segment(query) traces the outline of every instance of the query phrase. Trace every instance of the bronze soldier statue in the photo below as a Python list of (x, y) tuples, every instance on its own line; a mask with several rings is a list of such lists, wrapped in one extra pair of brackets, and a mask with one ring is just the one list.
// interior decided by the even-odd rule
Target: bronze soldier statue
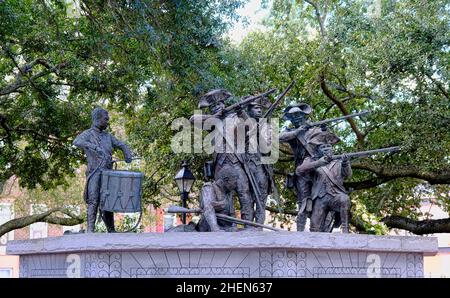
[[(263, 109), (271, 108), (271, 104), (267, 97), (262, 97), (248, 105), (243, 118), (250, 118), (256, 120), (252, 125), (258, 124), (257, 127), (249, 127), (249, 134), (254, 134), (253, 136), (247, 135), (247, 139), (255, 138), (251, 141), (256, 142), (256, 150), (249, 150), (249, 140), (247, 140), (246, 153), (245, 157), (251, 171), (258, 186), (259, 193), (252, 191), (252, 195), (254, 202), (254, 218), (256, 223), (264, 224), (265, 220), (265, 208), (267, 200), (269, 194), (274, 193), (278, 194), (275, 184), (272, 165), (262, 163), (261, 160), (262, 154), (260, 148), (260, 141), (265, 142), (265, 147), (270, 147), (271, 138), (270, 133), (270, 128), (267, 122), (259, 122), (263, 115)], [(262, 133), (263, 137), (259, 137)]]
[[(294, 103), (285, 108), (284, 112), (283, 119), (288, 120), (292, 123), (293, 127), (289, 127), (280, 133), (279, 139), (281, 143), (288, 143), (293, 151), (295, 165), (296, 169), (304, 160), (307, 157), (313, 156), (314, 152), (312, 146), (307, 141), (311, 134), (320, 130), (320, 128), (308, 126), (311, 124), (307, 119), (307, 117), (312, 111), (311, 107), (305, 103)], [(294, 179), (294, 187), (296, 191), (297, 201), (299, 210), (297, 216), (297, 231), (304, 231), (307, 218), (311, 216), (312, 208), (311, 192), (312, 184), (312, 179), (308, 173), (302, 173), (302, 175), (295, 174)]]
[[(230, 111), (225, 109), (225, 101), (232, 95), (224, 89), (215, 89), (207, 93), (200, 98), (199, 108), (209, 108), (210, 115), (193, 115), (190, 120), (192, 122), (203, 122), (210, 118), (215, 117), (221, 119), (225, 126), (218, 128), (222, 130), (220, 135), (223, 140), (214, 139), (214, 142), (217, 147), (213, 154), (214, 162), (214, 178), (221, 176), (220, 172), (225, 167), (230, 167), (233, 172), (237, 174), (239, 178), (236, 184), (235, 190), (239, 199), (241, 218), (245, 220), (252, 221), (254, 216), (253, 207), (253, 199), (251, 193), (249, 177), (250, 173), (248, 165), (245, 159), (245, 152), (241, 153), (236, 153), (235, 148), (235, 141), (231, 145), (229, 140), (236, 140), (235, 133), (242, 121), (243, 111), (238, 105), (236, 109)], [(231, 152), (224, 147), (231, 146), (233, 151)]]
[(329, 212), (336, 212), (340, 217), (342, 224), (342, 231), (347, 234), (349, 230), (348, 224), (349, 218), (350, 199), (343, 185), (345, 179), (351, 177), (352, 172), (349, 160), (345, 154), (339, 159), (334, 159), (332, 146), (339, 141), (338, 137), (328, 131), (320, 131), (310, 136), (308, 143), (315, 147), (315, 154), (311, 157), (306, 157), (304, 161), (296, 169), (297, 176), (308, 175), (312, 178), (313, 183), (311, 193), (313, 204), (310, 227), (310, 232), (325, 232), (327, 228), (326, 217)]
[[(92, 124), (91, 128), (84, 131), (76, 137), (72, 144), (77, 147), (83, 149), (87, 157), (88, 163), (86, 173), (87, 179), (84, 191), (84, 199), (87, 204), (87, 232), (91, 233), (94, 232), (96, 218), (99, 206), (101, 183), (101, 170), (112, 169), (112, 157), (113, 149), (118, 148), (123, 151), (127, 163), (132, 162), (132, 155), (131, 151), (127, 145), (117, 139), (109, 133), (105, 131), (109, 124), (109, 116), (107, 111), (101, 108), (95, 108), (92, 113)], [(115, 232), (114, 221), (114, 216), (113, 212), (101, 211), (101, 215), (108, 232)]]
[(200, 207), (203, 211), (202, 216), (198, 223), (196, 230), (200, 232), (206, 232), (210, 231), (212, 232), (235, 231), (236, 227), (234, 223), (221, 220), (216, 218), (216, 213), (224, 214), (225, 215), (235, 217), (234, 203), (232, 196), (237, 184), (238, 176), (231, 167), (225, 166), (220, 171), (214, 182), (207, 182), (203, 185), (200, 196)]

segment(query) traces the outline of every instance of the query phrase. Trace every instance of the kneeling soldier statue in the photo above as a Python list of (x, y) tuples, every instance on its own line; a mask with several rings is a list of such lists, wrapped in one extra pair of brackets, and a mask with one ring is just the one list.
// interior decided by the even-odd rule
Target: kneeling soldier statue
[(234, 217), (235, 216), (234, 203), (232, 195), (233, 191), (235, 191), (239, 177), (232, 167), (226, 166), (220, 170), (214, 182), (206, 182), (202, 187), (200, 199), (200, 206), (203, 211), (203, 213), (197, 228), (199, 232), (210, 232), (235, 231), (235, 224), (218, 219), (216, 213)]
[[(90, 233), (94, 232), (96, 219), (100, 201), (101, 175), (102, 170), (112, 169), (112, 153), (114, 148), (120, 148), (123, 152), (125, 156), (125, 161), (129, 164), (132, 160), (132, 154), (128, 146), (124, 143), (118, 140), (112, 135), (105, 131), (109, 123), (109, 116), (107, 111), (101, 108), (95, 108), (92, 113), (92, 127), (84, 131), (76, 137), (73, 143), (76, 147), (83, 149), (87, 157), (88, 163), (86, 173), (87, 179), (84, 191), (84, 199), (87, 204), (87, 232)], [(114, 221), (114, 216), (113, 212), (101, 211), (102, 218), (107, 228), (108, 233), (115, 232)]]

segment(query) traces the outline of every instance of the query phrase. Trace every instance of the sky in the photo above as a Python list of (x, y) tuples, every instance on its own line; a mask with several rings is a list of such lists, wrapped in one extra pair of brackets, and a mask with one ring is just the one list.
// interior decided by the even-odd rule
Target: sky
[(270, 11), (269, 9), (261, 8), (261, 4), (262, 0), (250, 0), (246, 5), (236, 11), (242, 17), (247, 19), (248, 23), (249, 24), (245, 24), (242, 20), (234, 25), (230, 30), (228, 34), (232, 41), (236, 43), (240, 43), (247, 34), (253, 31), (264, 30), (264, 26), (260, 24), (264, 18), (268, 15)]

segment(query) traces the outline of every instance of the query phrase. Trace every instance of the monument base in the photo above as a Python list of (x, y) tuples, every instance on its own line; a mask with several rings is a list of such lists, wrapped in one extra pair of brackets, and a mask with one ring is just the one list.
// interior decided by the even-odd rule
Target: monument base
[(296, 278), (345, 277), (423, 277), (423, 255), (435, 255), (438, 249), (437, 238), (425, 237), (381, 236), (354, 234), (304, 233), (296, 232), (238, 232), (234, 233), (169, 233), (85, 234), (65, 235), (61, 237), (12, 241), (8, 243), (7, 254), (20, 255), (20, 277), (116, 277), (120, 278), (139, 277), (172, 277), (183, 278), (187, 277), (206, 278), (216, 277), (225, 278), (292, 277)]

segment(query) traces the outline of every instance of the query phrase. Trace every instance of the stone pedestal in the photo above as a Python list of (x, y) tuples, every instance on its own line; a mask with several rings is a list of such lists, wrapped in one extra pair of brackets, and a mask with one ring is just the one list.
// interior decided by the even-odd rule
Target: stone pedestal
[(80, 234), (40, 239), (14, 241), (8, 242), (7, 253), (20, 256), (20, 277), (27, 277), (219, 277), (223, 278), (292, 277), (423, 277), (423, 255), (436, 255), (438, 247), (437, 239), (428, 237), (380, 236), (352, 234), (308, 233), (290, 232), (237, 232), (235, 233), (175, 233)]

